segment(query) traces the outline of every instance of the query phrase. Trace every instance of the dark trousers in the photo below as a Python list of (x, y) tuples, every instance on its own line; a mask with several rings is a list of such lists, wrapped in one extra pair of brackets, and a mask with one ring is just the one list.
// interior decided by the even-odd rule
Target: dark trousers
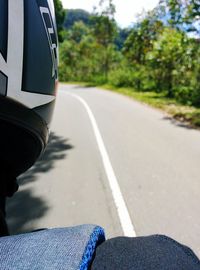
[(157, 235), (152, 236), (131, 238), (125, 237), (119, 237), (108, 240), (99, 246), (96, 251), (96, 255), (92, 265), (91, 270), (200, 270), (200, 262), (192, 250), (185, 246), (180, 244), (174, 240), (169, 238), (165, 236)]

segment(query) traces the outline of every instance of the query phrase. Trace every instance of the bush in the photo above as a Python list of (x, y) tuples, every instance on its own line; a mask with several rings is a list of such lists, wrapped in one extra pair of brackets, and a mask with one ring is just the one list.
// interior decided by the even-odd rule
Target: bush
[(147, 91), (154, 90), (156, 85), (156, 84), (153, 79), (151, 72), (146, 67), (141, 65), (136, 65), (138, 66), (134, 66), (134, 68), (128, 67), (119, 67), (109, 73), (109, 83), (114, 86), (117, 87), (134, 87), (136, 90), (141, 91)]
[(176, 99), (180, 102), (184, 104), (191, 105), (192, 103), (192, 94), (193, 90), (191, 86), (187, 86), (181, 85), (182, 86), (175, 87), (173, 90), (174, 95), (175, 99)]
[(193, 87), (192, 98), (192, 105), (194, 105), (198, 107), (200, 107), (200, 90), (199, 85), (197, 86), (194, 88)]
[(96, 85), (102, 85), (106, 83), (107, 83), (107, 81), (105, 77), (106, 76), (100, 75), (95, 75), (91, 77), (90, 82), (94, 83)]
[(119, 67), (119, 68), (114, 70), (110, 72), (108, 78), (108, 82), (112, 85), (118, 87), (127, 87), (132, 86), (132, 72), (130, 68)]

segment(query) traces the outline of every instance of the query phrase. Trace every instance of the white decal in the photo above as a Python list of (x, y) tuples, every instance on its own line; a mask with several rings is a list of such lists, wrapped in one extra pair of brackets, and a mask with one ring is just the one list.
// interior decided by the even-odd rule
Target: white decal
[[(51, 53), (52, 59), (52, 77), (54, 77), (56, 75), (57, 78), (57, 55), (56, 57), (57, 49), (57, 44), (55, 43), (53, 43), (53, 36), (56, 37), (56, 35), (54, 29), (51, 15), (49, 9), (45, 7), (40, 7), (40, 10), (42, 17), (48, 39)], [(47, 15), (49, 19), (50, 25), (50, 27), (47, 26), (47, 23), (44, 17), (44, 15)]]
[[(22, 91), (23, 60), (24, 40), (24, 0), (8, 0), (8, 39), (7, 60), (6, 62), (0, 52), (0, 70), (8, 77), (7, 96), (31, 108), (45, 104), (55, 99), (54, 96), (38, 94), (36, 93), (31, 93)], [(52, 50), (54, 47), (52, 43)]]
[(8, 85), (7, 94), (9, 95), (10, 93), (14, 94), (16, 91), (16, 89), (21, 89), (22, 76), (23, 60), (23, 31), (24, 33), (23, 24), (24, 13), (23, 6), (23, 0), (9, 0), (8, 11), (8, 34), (7, 63), (4, 59), (0, 54), (0, 63), (1, 69), (6, 76), (7, 74), (8, 80)]

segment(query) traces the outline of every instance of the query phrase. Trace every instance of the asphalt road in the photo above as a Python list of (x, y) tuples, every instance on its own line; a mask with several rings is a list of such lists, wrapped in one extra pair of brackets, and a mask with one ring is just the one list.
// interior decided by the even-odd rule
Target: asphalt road
[[(93, 88), (83, 88), (73, 85), (60, 85), (49, 145), (42, 159), (20, 179), (20, 190), (13, 199), (8, 201), (8, 221), (12, 233), (22, 232), (45, 227), (70, 226), (85, 223), (99, 224), (106, 229), (108, 238), (119, 235), (124, 235), (123, 222), (126, 226), (129, 217), (137, 236), (153, 234), (165, 234), (193, 248), (196, 253), (200, 258), (200, 132), (173, 121), (163, 113), (118, 94)], [(116, 178), (129, 216), (118, 215), (117, 209), (123, 203), (118, 193), (114, 199), (109, 183), (109, 174)], [(103, 147), (98, 139), (98, 135), (101, 136)], [(105, 165), (110, 162), (109, 166)]]

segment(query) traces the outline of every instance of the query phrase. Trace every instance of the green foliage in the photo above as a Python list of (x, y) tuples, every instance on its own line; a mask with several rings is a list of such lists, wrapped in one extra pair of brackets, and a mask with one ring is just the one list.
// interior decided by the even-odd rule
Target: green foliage
[(163, 27), (163, 26), (162, 22), (158, 21), (153, 17), (149, 16), (149, 17), (145, 18), (142, 22), (137, 25), (132, 30), (124, 44), (123, 52), (125, 56), (131, 63), (144, 64), (146, 55), (152, 48), (152, 43), (156, 38), (158, 34), (162, 31)]
[[(67, 9), (66, 12), (66, 14), (64, 22), (64, 28), (67, 32), (70, 31), (73, 26), (76, 22), (81, 22), (83, 23), (91, 29), (91, 31), (94, 31), (94, 27), (96, 23), (97, 18), (96, 17), (100, 15), (97, 11), (96, 13), (96, 8), (94, 13), (90, 13), (84, 10), (80, 9)], [(115, 33), (113, 38), (112, 39), (114, 38), (114, 44), (116, 45), (117, 49), (121, 50), (125, 41), (128, 36), (130, 32), (130, 30), (129, 28), (125, 29), (118, 28), (114, 20), (112, 20), (112, 25), (113, 23)], [(67, 38), (67, 37), (68, 36), (64, 37)]]
[(150, 72), (147, 72), (146, 67), (141, 65), (134, 65), (134, 68), (127, 65), (128, 64), (123, 63), (115, 69), (111, 71), (110, 71), (108, 80), (109, 84), (110, 84), (116, 87), (132, 87), (135, 89), (142, 91), (146, 91), (154, 89), (154, 83), (152, 79), (151, 80), (151, 76)]
[(124, 46), (124, 44), (126, 40), (129, 35), (131, 30), (129, 28), (125, 28), (125, 29), (118, 28), (117, 30), (117, 34), (115, 39), (115, 43), (118, 50), (121, 50)]
[(76, 22), (73, 26), (71, 30), (67, 34), (67, 38), (65, 42), (61, 45), (60, 50), (60, 79), (66, 81), (71, 80), (75, 81), (79, 81), (94, 82), (98, 84), (105, 83), (106, 79), (105, 70), (105, 64), (107, 65), (106, 68), (110, 68), (114, 66), (120, 56), (118, 52), (114, 48), (112, 44), (108, 45), (105, 51), (105, 47), (101, 44), (99, 44), (95, 36), (91, 32), (89, 28), (81, 22)]
[[(139, 18), (137, 23), (128, 29), (119, 29), (114, 19), (115, 9), (112, 0), (101, 0), (99, 7), (94, 10), (93, 15), (83, 11), (68, 11), (67, 28), (64, 41), (60, 48), (60, 79), (64, 81), (83, 81), (95, 84), (103, 84), (108, 83), (115, 87), (130, 87), (137, 90), (139, 94), (150, 95), (150, 90), (158, 95), (166, 97), (166, 100), (175, 100), (180, 103), (188, 105), (200, 106), (200, 52), (199, 39), (188, 35), (189, 28), (196, 28), (196, 34), (198, 31), (197, 22), (199, 18), (198, 14), (200, 7), (197, 0), (161, 0), (157, 8)], [(161, 98), (156, 100), (161, 103)]]
[(91, 81), (99, 84), (104, 83), (107, 81), (108, 74), (109, 70), (113, 67), (118, 60), (119, 56), (119, 52), (115, 48), (114, 41), (116, 34), (116, 24), (112, 18), (113, 11), (113, 7), (110, 0), (108, 7), (99, 14), (93, 14), (91, 19), (92, 27), (86, 26), (83, 22), (79, 21), (74, 23), (72, 27), (68, 30), (66, 36), (66, 40), (60, 49), (61, 58), (60, 65), (60, 78), (63, 80)]
[(99, 52), (102, 51), (101, 66), (102, 75), (104, 76), (105, 81), (107, 81), (108, 77), (108, 73), (111, 68), (114, 48), (113, 44), (117, 33), (117, 28), (116, 23), (114, 20), (115, 7), (112, 2), (112, 0), (100, 0), (99, 5), (99, 6), (101, 10), (94, 13), (91, 20), (92, 20), (92, 33), (96, 40), (97, 44), (99, 48)]
[(120, 66), (116, 69), (115, 69), (109, 73), (109, 77), (108, 80), (109, 84), (110, 84), (116, 87), (125, 87), (132, 86), (133, 82), (133, 73), (131, 69), (127, 67), (121, 66)]
[(152, 51), (147, 54), (147, 59), (150, 65), (154, 71), (154, 78), (158, 91), (166, 91), (168, 97), (173, 97), (173, 82), (174, 74), (176, 74), (177, 69), (182, 63), (182, 57), (185, 53), (183, 43), (184, 38), (182, 34), (173, 29), (165, 28), (163, 32), (153, 44)]
[(169, 18), (168, 21), (169, 25), (173, 28), (179, 28), (182, 23), (183, 19), (183, 4), (182, 0), (165, 0), (166, 4), (166, 5), (168, 8), (167, 13), (169, 14)]
[(61, 0), (54, 0), (55, 11), (57, 27), (58, 34), (58, 38), (59, 42), (62, 42), (64, 38), (64, 31), (63, 24), (65, 17), (65, 10), (63, 8)]
[(200, 32), (199, 25), (200, 19), (199, 21), (200, 9), (200, 1), (198, 0), (188, 0), (186, 1), (185, 10), (185, 15), (184, 20), (188, 25), (189, 26), (188, 31), (192, 32), (193, 34), (197, 34), (199, 37)]
[(84, 38), (84, 37), (88, 35), (90, 31), (89, 29), (83, 22), (79, 21), (80, 22), (75, 22), (72, 28), (68, 31), (66, 37), (67, 35), (67, 39), (73, 41), (71, 42), (80, 43)]
[(88, 12), (84, 10), (80, 9), (67, 9), (66, 12), (66, 14), (64, 22), (64, 27), (68, 30), (75, 24), (73, 23), (80, 21), (84, 23), (85, 25), (89, 25), (90, 21), (91, 14)]

